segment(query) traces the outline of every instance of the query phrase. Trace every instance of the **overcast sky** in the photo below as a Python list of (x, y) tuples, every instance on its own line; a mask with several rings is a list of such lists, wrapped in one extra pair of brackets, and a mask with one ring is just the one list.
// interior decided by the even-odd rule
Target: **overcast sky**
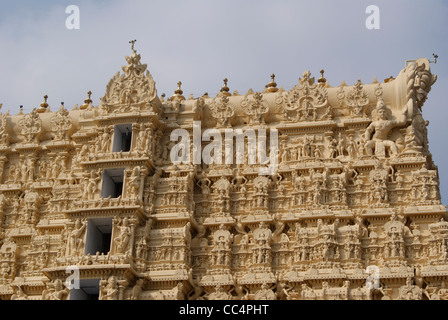
[[(243, 94), (250, 89), (261, 91), (270, 80), (270, 74), (275, 73), (277, 83), (287, 89), (294, 86), (303, 72), (309, 70), (315, 75), (325, 68), (325, 77), (332, 86), (338, 86), (344, 79), (350, 86), (360, 78), (364, 83), (371, 83), (376, 76), (380, 82), (391, 75), (396, 76), (405, 65), (405, 60), (423, 57), (431, 59), (434, 52), (439, 55), (438, 63), (431, 66), (438, 79), (424, 107), (423, 117), (430, 122), (429, 131), (430, 149), (439, 168), (443, 204), (448, 202), (448, 150), (448, 109), (446, 94), (448, 87), (448, 0), (417, 1), (413, 0), (368, 1), (358, 0), (318, 0), (310, 1), (288, 0), (229, 0), (225, 1), (205, 0), (87, 0), (83, 1), (47, 0), (2, 0), (0, 4), (0, 101), (3, 105), (2, 112), (17, 113), (22, 104), (26, 113), (39, 106), (46, 93), (52, 110), (57, 110), (63, 100), (68, 110), (83, 102), (89, 89), (93, 92), (94, 106), (98, 104), (109, 80), (126, 63), (123, 56), (131, 54), (129, 40), (137, 39), (136, 48), (156, 81), (158, 93), (172, 95), (180, 79), (184, 95), (200, 96), (206, 92), (214, 96), (222, 86), (224, 78), (229, 78), (229, 88)], [(368, 5), (376, 5), (380, 10), (380, 30), (370, 30), (365, 27)], [(77, 5), (80, 10), (80, 30), (70, 30), (66, 28), (68, 5)]]

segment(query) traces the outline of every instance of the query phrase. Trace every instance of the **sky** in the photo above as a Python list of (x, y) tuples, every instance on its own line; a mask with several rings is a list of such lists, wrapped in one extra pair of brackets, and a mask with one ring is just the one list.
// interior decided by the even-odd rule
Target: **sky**
[[(39, 0), (0, 1), (0, 104), (3, 103), (2, 112), (18, 113), (20, 104), (27, 113), (42, 103), (45, 94), (52, 110), (58, 110), (62, 101), (68, 109), (83, 103), (90, 89), (94, 106), (98, 105), (110, 79), (126, 62), (124, 57), (131, 53), (129, 41), (136, 39), (135, 47), (155, 79), (158, 93), (171, 96), (181, 80), (184, 95), (202, 96), (206, 91), (212, 97), (219, 92), (225, 77), (229, 80), (228, 86), (242, 95), (249, 90), (262, 91), (274, 72), (276, 82), (288, 90), (296, 84), (304, 71), (309, 70), (318, 77), (320, 69), (325, 69), (325, 77), (331, 86), (338, 86), (343, 80), (350, 85), (355, 84), (359, 78), (365, 83), (371, 83), (375, 77), (380, 81), (398, 74), (405, 67), (405, 61), (424, 57), (432, 60), (435, 52), (439, 57), (437, 64), (431, 64), (432, 71), (438, 78), (423, 109), (423, 117), (430, 122), (429, 129), (430, 150), (438, 167), (441, 184), (442, 203), (447, 204), (448, 198), (448, 149), (445, 144), (448, 137), (448, 108), (444, 94), (448, 88), (448, 0), (417, 1), (413, 0), (316, 0), (312, 1), (290, 0), (181, 0)], [(65, 22), (70, 17), (65, 8), (75, 4), (79, 9), (79, 29), (68, 29)], [(365, 11), (370, 4), (379, 8), (379, 29), (368, 29), (365, 24), (370, 15)]]

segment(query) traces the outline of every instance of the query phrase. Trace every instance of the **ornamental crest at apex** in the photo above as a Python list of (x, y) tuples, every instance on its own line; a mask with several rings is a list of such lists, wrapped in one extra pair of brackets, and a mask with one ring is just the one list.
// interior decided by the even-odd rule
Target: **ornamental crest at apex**
[(268, 113), (269, 107), (266, 100), (264, 99), (262, 93), (257, 92), (252, 95), (246, 94), (242, 102), (241, 101), (241, 106), (244, 112), (249, 118), (249, 124), (265, 124), (264, 116)]
[(27, 143), (31, 143), (36, 142), (38, 135), (41, 133), (42, 129), (42, 122), (38, 114), (36, 109), (33, 109), (30, 113), (25, 115), (19, 122), (19, 124), (21, 127), (21, 133), (24, 137), (25, 138), (24, 142)]
[(366, 117), (365, 109), (369, 104), (369, 98), (366, 92), (363, 88), (363, 86), (360, 80), (357, 82), (349, 93), (347, 97), (347, 106), (350, 107), (350, 112), (353, 117)]
[(322, 108), (328, 107), (328, 94), (324, 85), (319, 84), (315, 84), (315, 78), (311, 76), (310, 71), (305, 71), (299, 81), (300, 86), (295, 85), (293, 89), (282, 99), (285, 104), (284, 111), (285, 118), (290, 121), (316, 121), (317, 119), (318, 110)]
[(60, 110), (51, 118), (51, 122), (53, 126), (53, 131), (55, 132), (55, 136), (54, 140), (59, 141), (64, 140), (68, 138), (68, 132), (72, 127), (72, 122), (69, 116), (69, 111), (62, 106), (61, 106)]
[(220, 95), (213, 99), (209, 106), (212, 117), (217, 121), (217, 128), (229, 127), (230, 125), (229, 121), (235, 114), (233, 105), (230, 102), (228, 96), (224, 94), (220, 94)]
[(133, 51), (130, 55), (125, 57), (128, 65), (121, 67), (125, 74), (116, 73), (107, 86), (105, 96), (101, 99), (102, 105), (103, 113), (109, 112), (111, 107), (116, 112), (140, 111), (145, 107), (149, 107), (150, 111), (156, 112), (155, 108), (158, 98), (155, 83), (150, 73), (147, 69), (147, 64), (140, 63), (141, 57), (132, 47)]

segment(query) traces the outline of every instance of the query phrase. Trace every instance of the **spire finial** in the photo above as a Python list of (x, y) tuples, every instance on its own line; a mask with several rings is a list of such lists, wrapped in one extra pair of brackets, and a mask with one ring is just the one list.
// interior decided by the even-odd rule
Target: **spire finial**
[(93, 92), (89, 91), (87, 92), (88, 98), (84, 101), (87, 105), (88, 104), (92, 103), (91, 97), (92, 93)]
[(181, 88), (182, 84), (182, 83), (180, 80), (177, 84), (178, 86), (177, 90), (175, 90), (174, 94), (171, 98), (170, 100), (172, 101), (176, 98), (180, 99), (181, 100), (185, 100), (185, 97), (182, 96), (183, 92)]
[(174, 92), (177, 94), (182, 94), (183, 92), (181, 89), (182, 83), (180, 80), (177, 84), (178, 86), (177, 90)]
[(226, 77), (224, 80), (223, 78), (224, 85), (221, 89), (220, 92), (224, 94), (225, 95), (230, 96), (231, 94), (229, 92), (230, 90), (227, 85), (228, 84), (228, 80)]
[(320, 72), (321, 75), (319, 79), (318, 78), (318, 83), (326, 84), (324, 83), (326, 83), (326, 79), (324, 78), (324, 74), (325, 72), (323, 68)]
[(88, 96), (86, 100), (84, 100), (84, 104), (82, 105), (81, 105), (80, 109), (85, 110), (83, 109), (87, 109), (89, 105), (91, 105), (93, 101), (91, 99), (92, 92), (89, 90), (87, 93)]
[(266, 85), (268, 91), (271, 92), (276, 92), (278, 91), (277, 84), (276, 82), (275, 84), (275, 74), (271, 74), (271, 81), (270, 83)]
[(36, 110), (40, 113), (46, 112), (46, 111), (48, 107), (49, 106), (47, 102), (48, 96), (49, 95), (45, 95), (44, 97), (44, 101), (45, 102), (41, 103), (40, 108), (39, 108)]
[(48, 107), (47, 101), (48, 97), (48, 95), (46, 95), (42, 98), (44, 98), (44, 101), (41, 105), (42, 108), (44, 108)]

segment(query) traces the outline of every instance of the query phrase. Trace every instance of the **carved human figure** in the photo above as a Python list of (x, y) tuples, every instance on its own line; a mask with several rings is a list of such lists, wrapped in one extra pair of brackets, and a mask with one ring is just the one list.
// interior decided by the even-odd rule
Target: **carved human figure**
[(115, 276), (110, 276), (105, 284), (103, 281), (101, 288), (100, 286), (100, 291), (99, 300), (118, 300), (118, 290), (119, 288), (117, 280)]
[(275, 300), (275, 294), (272, 289), (270, 289), (266, 282), (264, 282), (261, 287), (261, 289), (256, 292), (254, 298), (256, 300)]
[(98, 183), (101, 179), (100, 170), (97, 171), (92, 171), (91, 170), (90, 175), (86, 180), (86, 186), (83, 195), (83, 199), (86, 200), (93, 200), (98, 189)]
[(69, 252), (71, 255), (75, 255), (79, 254), (82, 247), (84, 243), (84, 232), (86, 229), (87, 224), (87, 220), (83, 219), (84, 220), (77, 219), (75, 222), (74, 228), (70, 231), (69, 236)]
[(130, 300), (138, 300), (143, 290), (143, 284), (145, 280), (146, 279), (141, 278), (137, 280), (136, 283), (132, 289), (132, 291), (131, 295)]
[(348, 136), (348, 139), (346, 149), (350, 158), (352, 159), (356, 159), (358, 156), (358, 148), (357, 144), (354, 139), (354, 135), (352, 134)]
[(140, 168), (136, 166), (132, 169), (131, 174), (128, 181), (128, 188), (129, 192), (128, 196), (133, 199), (134, 199), (138, 198), (140, 189), (141, 178), (140, 173)]
[(302, 288), (301, 295), (304, 300), (316, 300), (317, 297), (316, 294), (312, 288), (311, 288), (306, 284), (302, 284)]
[(217, 285), (215, 288), (215, 292), (211, 293), (208, 297), (208, 300), (229, 300), (230, 298), (229, 294), (226, 292), (224, 290), (221, 285)]
[[(115, 243), (117, 247), (117, 253), (125, 253), (128, 248), (128, 247), (132, 234), (131, 226), (130, 225), (129, 220), (126, 216), (125, 218), (123, 218), (121, 226), (117, 228), (119, 228), (119, 234), (118, 236), (114, 238), (114, 243)], [(118, 227), (118, 224), (116, 220), (117, 225)]]
[(51, 300), (65, 300), (64, 298), (68, 295), (69, 291), (67, 288), (64, 288), (62, 280), (58, 279), (56, 279), (53, 284), (54, 290), (50, 295), (49, 298)]
[(337, 148), (338, 154), (341, 158), (342, 157), (345, 155), (346, 147), (346, 141), (344, 137), (343, 138), (341, 131), (338, 136)]
[(16, 286), (12, 286), (14, 292), (10, 299), (13, 300), (28, 300), (28, 295), (25, 294), (21, 286), (19, 285), (14, 285)]
[(404, 109), (399, 119), (395, 120), (391, 120), (388, 114), (389, 111), (386, 106), (385, 102), (381, 99), (379, 99), (375, 110), (376, 116), (376, 120), (371, 123), (366, 130), (365, 137), (366, 142), (365, 147), (368, 156), (370, 156), (374, 154), (380, 156), (385, 156), (385, 149), (388, 148), (391, 155), (396, 155), (398, 152), (396, 144), (394, 141), (389, 140), (389, 135), (393, 128), (405, 125), (407, 120), (407, 105)]
[(135, 146), (135, 150), (142, 151), (144, 151), (146, 146), (147, 146), (147, 139), (148, 137), (145, 124), (141, 124), (136, 140)]

